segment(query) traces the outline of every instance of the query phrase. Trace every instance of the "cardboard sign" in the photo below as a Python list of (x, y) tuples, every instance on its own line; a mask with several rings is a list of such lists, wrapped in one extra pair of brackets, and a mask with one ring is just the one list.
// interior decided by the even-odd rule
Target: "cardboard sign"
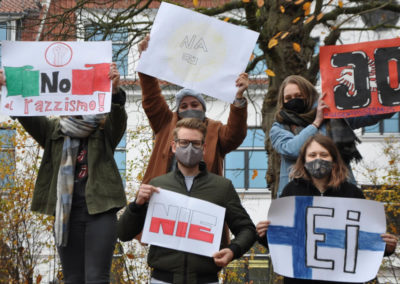
[(388, 40), (384, 40), (345, 45), (337, 46), (323, 46), (320, 50), (320, 67), (322, 83), (322, 92), (327, 94), (323, 100), (329, 105), (329, 110), (324, 113), (324, 118), (339, 118), (363, 116), (395, 112), (400, 110), (400, 38)]
[(386, 222), (383, 204), (375, 201), (349, 198), (319, 197), (306, 196), (293, 196), (273, 200), (269, 211), (268, 218), (271, 222), (267, 232), (269, 247), (275, 272), (284, 276), (303, 279), (325, 280), (347, 282), (365, 282), (374, 278), (379, 270), (385, 247), (385, 243), (380, 236), (386, 229)]
[(163, 2), (159, 9), (150, 34), (150, 40), (148, 48), (141, 56), (136, 71), (144, 73), (181, 86), (186, 87), (227, 102), (233, 103), (237, 90), (235, 86), (235, 81), (241, 72), (245, 70), (257, 40), (259, 33), (206, 16), (181, 7)]
[(160, 193), (154, 193), (150, 200), (143, 230), (142, 242), (168, 248), (211, 257), (215, 252), (219, 251), (225, 212), (225, 208), (206, 201), (173, 192), (168, 190), (160, 189)]
[(105, 113), (110, 111), (112, 86), (111, 81), (108, 77), (110, 67), (112, 52), (111, 42), (40, 42), (2, 41), (2, 63), (7, 85), (2, 88), (1, 111), (5, 114), (16, 116), (74, 115)]

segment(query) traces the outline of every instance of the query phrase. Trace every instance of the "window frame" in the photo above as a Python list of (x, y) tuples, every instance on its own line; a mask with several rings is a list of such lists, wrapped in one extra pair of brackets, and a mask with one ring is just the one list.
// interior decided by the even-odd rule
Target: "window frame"
[[(13, 169), (14, 172), (16, 168), (16, 155), (15, 142), (16, 130), (11, 128), (5, 127), (1, 127), (0, 130), (0, 151), (1, 153), (0, 158), (2, 166), (3, 168), (5, 163), (3, 159), (3, 153), (7, 153), (7, 156), (10, 156), (12, 160), (11, 162)], [(11, 174), (11, 180), (9, 177), (8, 180), (9, 184), (4, 185), (4, 181), (0, 178), (0, 186), (1, 190), (13, 188), (15, 186), (15, 182), (12, 181), (14, 180), (13, 175), (15, 174)], [(7, 143), (6, 143), (4, 147), (2, 139), (3, 131), (5, 132), (7, 131)], [(8, 133), (12, 133), (10, 136)]]

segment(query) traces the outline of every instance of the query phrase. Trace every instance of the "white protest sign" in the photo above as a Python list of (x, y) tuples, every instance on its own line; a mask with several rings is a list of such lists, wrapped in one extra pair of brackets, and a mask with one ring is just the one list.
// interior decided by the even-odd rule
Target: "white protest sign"
[(111, 105), (111, 81), (108, 77), (112, 55), (112, 49), (111, 42), (42, 42), (2, 41), (2, 63), (7, 85), (2, 87), (1, 110), (4, 114), (16, 116), (72, 115), (83, 115), (109, 112)]
[(245, 70), (257, 40), (259, 33), (200, 14), (184, 8), (163, 2), (159, 9), (150, 34), (150, 40), (148, 48), (142, 54), (136, 70), (143, 73), (186, 87), (230, 103), (234, 101), (237, 90), (234, 83), (239, 74)]
[(268, 218), (271, 222), (267, 232), (269, 247), (275, 272), (284, 276), (295, 278), (347, 282), (365, 282), (374, 278), (377, 273), (382, 260), (385, 244), (380, 236), (386, 229), (386, 222), (383, 204), (375, 201), (350, 198), (318, 197), (308, 196), (293, 196), (273, 200), (269, 211)]
[(153, 194), (150, 200), (143, 230), (142, 242), (168, 248), (211, 257), (215, 252), (219, 251), (225, 212), (225, 208), (206, 201), (190, 197), (164, 189), (160, 189), (160, 193)]

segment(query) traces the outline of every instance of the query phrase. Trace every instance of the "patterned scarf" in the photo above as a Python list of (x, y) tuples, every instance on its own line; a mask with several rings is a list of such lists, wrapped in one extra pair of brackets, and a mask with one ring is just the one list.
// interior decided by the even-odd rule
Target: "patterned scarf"
[(105, 115), (85, 115), (81, 119), (74, 117), (61, 117), (60, 120), (61, 132), (65, 135), (57, 181), (57, 199), (55, 217), (55, 240), (57, 246), (66, 246), (68, 241), (69, 223), (70, 214), (72, 202), (72, 197), (74, 185), (74, 175), (77, 155), (81, 138), (85, 138), (98, 128), (100, 122), (105, 119)]
[[(342, 158), (347, 165), (353, 160), (357, 162), (363, 158), (362, 157), (355, 145), (361, 142), (355, 134), (353, 130), (345, 119), (330, 119), (326, 121), (326, 127), (328, 136), (332, 138), (338, 148)], [(278, 122), (288, 126), (289, 130), (293, 132), (296, 135), (303, 129), (313, 122), (315, 118), (316, 113), (316, 109), (315, 109), (303, 114), (299, 114), (292, 112), (283, 110), (279, 112), (280, 119), (277, 119)], [(294, 129), (290, 129), (291, 124), (295, 126)]]

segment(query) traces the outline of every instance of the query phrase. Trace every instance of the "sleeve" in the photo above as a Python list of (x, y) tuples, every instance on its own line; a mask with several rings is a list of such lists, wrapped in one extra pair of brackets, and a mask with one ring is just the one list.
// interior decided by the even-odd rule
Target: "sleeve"
[(171, 121), (173, 114), (168, 105), (165, 99), (162, 95), (160, 87), (158, 81), (158, 79), (144, 74), (139, 72), (140, 83), (142, 91), (142, 105), (148, 119), (151, 127), (156, 134), (166, 125)]
[(104, 129), (107, 134), (107, 136), (110, 140), (114, 150), (124, 135), (127, 125), (127, 114), (124, 107), (126, 99), (126, 93), (121, 89), (119, 89), (118, 93), (114, 95), (112, 100), (111, 111), (108, 115), (105, 124)]
[(384, 119), (387, 119), (392, 117), (395, 113), (390, 113), (386, 114), (374, 115), (360, 117), (356, 117), (348, 118), (346, 119), (352, 129), (357, 129), (359, 128), (373, 125)]
[(221, 147), (222, 153), (224, 155), (234, 150), (240, 146), (245, 138), (247, 134), (247, 100), (245, 107), (235, 106), (232, 103), (230, 106), (230, 111), (227, 123), (226, 125), (221, 126), (219, 133), (219, 143)]
[(269, 135), (273, 148), (281, 155), (291, 159), (297, 159), (301, 148), (307, 139), (318, 132), (317, 128), (311, 124), (304, 128), (298, 135), (294, 135), (291, 131), (284, 129), (282, 125), (276, 122), (274, 122), (271, 128)]
[(47, 117), (41, 116), (37, 116), (33, 117), (17, 117), (18, 120), (27, 132), (33, 137), (35, 141), (39, 143), (40, 146), (44, 148), (47, 137), (51, 132), (51, 130), (54, 126), (54, 122), (53, 122), (49, 119)]
[(234, 259), (241, 257), (245, 253), (251, 248), (256, 239), (256, 232), (255, 227), (248, 214), (245, 209), (241, 205), (239, 197), (236, 192), (231, 182), (229, 192), (227, 198), (228, 201), (226, 209), (226, 221), (229, 228), (235, 237), (232, 241), (229, 247), (234, 253)]
[(124, 242), (132, 240), (136, 236), (141, 232), (143, 228), (147, 210), (147, 205), (139, 206), (132, 202), (125, 209), (125, 210), (118, 220), (117, 225), (117, 235), (120, 240)]

